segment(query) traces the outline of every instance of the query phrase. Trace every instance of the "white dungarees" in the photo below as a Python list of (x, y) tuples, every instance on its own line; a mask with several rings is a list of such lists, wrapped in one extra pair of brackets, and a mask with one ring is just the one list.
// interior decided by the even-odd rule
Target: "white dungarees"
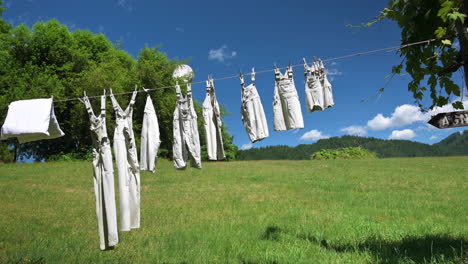
[(220, 115), (220, 110), (218, 102), (215, 93), (213, 79), (210, 78), (206, 83), (206, 97), (203, 104), (203, 111), (204, 125), (206, 136), (207, 147), (208, 157), (209, 160), (225, 160), (225, 154), (223, 145), (222, 132), (222, 123)]
[(183, 96), (179, 85), (176, 85), (177, 104), (174, 112), (173, 127), (173, 136), (174, 140), (173, 145), (173, 151), (174, 167), (177, 169), (186, 169), (188, 157), (190, 153), (191, 167), (201, 168), (201, 159), (200, 142), (197, 121), (197, 115), (194, 108), (192, 98), (191, 85), (187, 83), (187, 95)]
[(116, 212), (114, 184), (114, 179), (112, 157), (109, 140), (106, 128), (106, 120), (105, 116), (106, 112), (106, 100), (105, 95), (101, 96), (101, 112), (99, 116), (95, 116), (92, 109), (91, 104), (86, 94), (82, 101), (85, 105), (90, 119), (93, 143), (93, 155), (94, 183), (94, 189), (96, 201), (96, 213), (97, 217), (100, 242), (100, 249), (104, 250), (114, 246), (118, 243), (117, 219)]
[(137, 152), (133, 130), (132, 120), (133, 106), (138, 91), (134, 91), (128, 106), (124, 112), (111, 92), (111, 100), (115, 111), (116, 119), (116, 124), (113, 141), (116, 164), (118, 169), (119, 181), (119, 189), (120, 211), (121, 216), (120, 223), (120, 231), (128, 231), (131, 229), (140, 227), (140, 177), (139, 166), (137, 158)]
[(299, 100), (293, 77), (293, 71), (291, 66), (289, 66), (285, 74), (281, 74), (280, 70), (275, 67), (275, 83), (273, 107), (274, 117), (274, 131), (283, 131), (293, 129), (305, 128), (301, 110), (301, 106)]

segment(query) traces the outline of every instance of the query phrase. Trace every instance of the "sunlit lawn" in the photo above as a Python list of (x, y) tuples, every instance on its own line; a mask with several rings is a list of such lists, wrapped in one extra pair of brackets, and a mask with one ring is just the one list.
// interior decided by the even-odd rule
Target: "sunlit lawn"
[(99, 246), (93, 189), (92, 168), (90, 162), (73, 162), (0, 165), (0, 263), (146, 263), (468, 263), (468, 157), (450, 158), (420, 158), (349, 161), (260, 161), (205, 163), (203, 170), (189, 169), (177, 172), (169, 161), (159, 161), (157, 174), (142, 172), (142, 229), (120, 233), (120, 242), (114, 250), (100, 251)]

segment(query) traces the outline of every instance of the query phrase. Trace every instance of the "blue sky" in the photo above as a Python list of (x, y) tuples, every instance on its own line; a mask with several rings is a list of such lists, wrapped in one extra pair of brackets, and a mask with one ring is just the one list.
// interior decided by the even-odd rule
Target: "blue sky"
[[(400, 45), (400, 30), (395, 23), (388, 21), (379, 23), (369, 28), (359, 28), (347, 27), (348, 24), (356, 25), (372, 20), (386, 6), (387, 0), (335, 1), (296, 0), (292, 1), (250, 1), (240, 0), (235, 2), (213, 1), (160, 1), (138, 0), (66, 1), (38, 0), (5, 0), (4, 20), (14, 25), (24, 23), (31, 25), (36, 21), (56, 18), (73, 30), (79, 28), (103, 33), (112, 41), (122, 40), (122, 48), (135, 57), (144, 45), (153, 46), (162, 45), (162, 49), (170, 58), (191, 59), (190, 65), (195, 71), (195, 81), (204, 81), (210, 73), (215, 78), (235, 75), (240, 71), (249, 72), (253, 66), (258, 71), (272, 69), (274, 64), (284, 68), (288, 63), (301, 64), (303, 56), (309, 60), (314, 56), (325, 59), (359, 52)], [(402, 60), (394, 51), (375, 54), (338, 60), (326, 64), (333, 87), (335, 106), (322, 112), (307, 113), (305, 109), (303, 68), (299, 67), (294, 70), (295, 82), (302, 106), (305, 128), (300, 130), (281, 132), (274, 132), (272, 107), (274, 83), (273, 73), (257, 74), (256, 85), (262, 101), (270, 130), (270, 136), (262, 141), (255, 143), (253, 147), (273, 145), (295, 145), (314, 142), (321, 138), (350, 134), (383, 138), (409, 139), (430, 144), (437, 142), (453, 132), (465, 130), (463, 128), (438, 130), (425, 124), (431, 113), (421, 113), (413, 104), (414, 100), (407, 90), (408, 76), (396, 76), (379, 98), (374, 97), (384, 85), (392, 67)], [(240, 88), (238, 79), (214, 81), (219, 103), (225, 105), (232, 114), (225, 117), (224, 121), (235, 138), (235, 144), (244, 148), (252, 147), (240, 119)], [(200, 84), (193, 86), (195, 99), (203, 102), (205, 86)], [(456, 81), (461, 84), (460, 75), (456, 73)]]

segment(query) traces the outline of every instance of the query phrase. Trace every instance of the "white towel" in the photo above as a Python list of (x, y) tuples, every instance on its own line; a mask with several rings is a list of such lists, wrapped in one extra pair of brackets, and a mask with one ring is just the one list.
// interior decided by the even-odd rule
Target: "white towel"
[(54, 113), (53, 102), (52, 98), (48, 98), (46, 99), (38, 99), (14, 101), (15, 102), (10, 103), (7, 116), (1, 130), (0, 140), (4, 140), (13, 137), (17, 137), (20, 144), (23, 143), (45, 139), (51, 139), (60, 137), (65, 135), (63, 131), (60, 128)]

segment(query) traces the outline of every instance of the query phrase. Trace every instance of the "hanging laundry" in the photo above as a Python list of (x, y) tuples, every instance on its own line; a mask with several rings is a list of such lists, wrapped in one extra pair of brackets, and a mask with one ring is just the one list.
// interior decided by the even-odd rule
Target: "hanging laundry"
[(13, 137), (17, 137), (19, 143), (23, 143), (46, 139), (51, 139), (61, 137), (65, 135), (64, 133), (60, 128), (58, 122), (54, 113), (53, 100), (52, 98), (47, 98), (45, 99), (36, 99), (15, 101), (9, 104), (8, 113), (0, 133), (1, 134), (0, 139), (3, 140)]
[(140, 227), (140, 174), (132, 122), (133, 107), (137, 93), (136, 89), (133, 93), (130, 102), (124, 112), (120, 106), (111, 91), (110, 96), (116, 117), (116, 126), (114, 131), (113, 144), (114, 148), (115, 158), (118, 171), (119, 181), (120, 220), (120, 231), (126, 231)]
[(328, 80), (326, 70), (325, 68), (322, 60), (319, 60), (320, 72), (320, 80), (322, 84), (324, 91), (324, 109), (332, 107), (334, 105), (334, 101), (332, 92), (332, 88), (331, 84)]
[(106, 100), (105, 93), (101, 98), (101, 112), (99, 116), (95, 116), (89, 98), (85, 95), (82, 101), (85, 105), (90, 119), (93, 143), (93, 155), (94, 183), (94, 189), (96, 201), (96, 210), (100, 242), (100, 249), (104, 250), (115, 246), (118, 242), (117, 220), (115, 198), (113, 165), (109, 139), (107, 134), (106, 123)]
[(290, 64), (284, 75), (280, 72), (278, 68), (275, 68), (275, 78), (274, 99), (273, 103), (274, 121), (274, 131), (282, 131), (294, 129), (304, 128), (304, 123), (297, 91), (294, 83), (292, 66)]
[(158, 119), (156, 113), (153, 103), (149, 94), (147, 96), (144, 112), (142, 128), (141, 137), (140, 168), (142, 170), (147, 170), (155, 173), (155, 163), (160, 144), (161, 143), (160, 136), (160, 132), (158, 123)]
[(315, 61), (310, 68), (304, 58), (304, 64), (306, 81), (305, 86), (306, 101), (307, 109), (309, 113), (317, 110), (324, 110), (324, 89), (320, 81), (319, 67)]
[(222, 123), (220, 115), (221, 115), (219, 105), (216, 96), (214, 88), (214, 83), (212, 78), (209, 78), (206, 82), (206, 97), (203, 104), (203, 109), (204, 125), (206, 136), (207, 147), (208, 157), (209, 160), (223, 160), (226, 158), (224, 150), (222, 135)]
[(191, 166), (198, 168), (201, 168), (201, 159), (200, 142), (197, 121), (197, 115), (194, 108), (192, 97), (191, 84), (187, 84), (187, 92), (186, 96), (183, 96), (179, 85), (176, 85), (177, 106), (174, 112), (173, 127), (173, 151), (174, 167), (177, 169), (186, 169), (188, 157), (190, 154)]
[(255, 86), (255, 73), (253, 70), (252, 75), (252, 82), (254, 82), (246, 87), (245, 88), (243, 75), (241, 74), (240, 78), (241, 84), (241, 96), (242, 98), (241, 115), (244, 126), (252, 143), (262, 140), (269, 136), (269, 132), (263, 107), (258, 93)]

